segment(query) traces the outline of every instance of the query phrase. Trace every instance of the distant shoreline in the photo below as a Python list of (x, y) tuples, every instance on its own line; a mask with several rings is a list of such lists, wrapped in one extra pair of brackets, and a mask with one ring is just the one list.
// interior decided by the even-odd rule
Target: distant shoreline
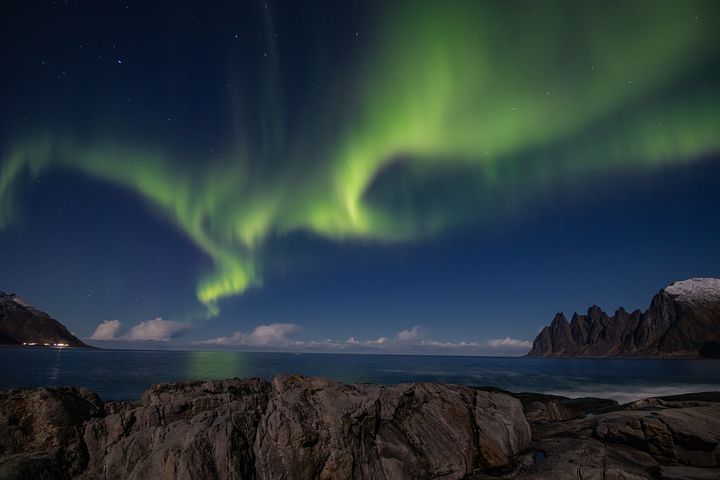
[(264, 349), (253, 350), (249, 349), (215, 348), (194, 348), (185, 346), (181, 347), (155, 348), (107, 347), (101, 347), (89, 344), (85, 347), (74, 346), (70, 345), (63, 347), (36, 345), (0, 344), (0, 348), (19, 348), (30, 349), (34, 348), (64, 350), (81, 350), (86, 351), (90, 349), (104, 351), (151, 352), (209, 352), (277, 354), (298, 355), (364, 356), (417, 357), (466, 358), (515, 359), (550, 360), (665, 360), (698, 361), (714, 361), (719, 359), (709, 357), (657, 356), (611, 356), (573, 355), (551, 356), (532, 356), (527, 354), (513, 355), (470, 355), (464, 354), (430, 353), (370, 352), (346, 352), (275, 350)]

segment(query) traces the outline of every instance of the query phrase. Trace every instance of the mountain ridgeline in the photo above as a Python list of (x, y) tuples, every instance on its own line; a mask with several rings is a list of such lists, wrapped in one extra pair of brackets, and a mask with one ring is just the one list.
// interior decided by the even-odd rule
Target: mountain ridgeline
[(708, 278), (694, 278), (673, 283), (656, 294), (645, 312), (638, 310), (629, 313), (621, 307), (610, 317), (598, 306), (591, 306), (586, 315), (574, 314), (569, 323), (562, 313), (558, 313), (549, 326), (544, 327), (533, 343), (529, 356), (546, 357), (580, 356), (599, 357), (631, 357), (720, 358), (720, 279)]
[(60, 323), (46, 313), (39, 310), (14, 294), (6, 294), (0, 290), (0, 345), (21, 345), (25, 344), (41, 346), (62, 346), (92, 348), (73, 335)]

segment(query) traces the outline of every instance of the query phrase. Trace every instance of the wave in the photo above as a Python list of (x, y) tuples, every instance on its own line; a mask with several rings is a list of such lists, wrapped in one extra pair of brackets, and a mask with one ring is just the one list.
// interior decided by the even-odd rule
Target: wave
[(575, 398), (580, 397), (594, 397), (607, 398), (615, 400), (622, 404), (646, 398), (712, 391), (720, 391), (720, 384), (665, 385), (661, 386), (641, 386), (643, 387), (624, 386), (616, 384), (598, 384), (576, 388), (556, 389), (539, 390), (539, 393)]

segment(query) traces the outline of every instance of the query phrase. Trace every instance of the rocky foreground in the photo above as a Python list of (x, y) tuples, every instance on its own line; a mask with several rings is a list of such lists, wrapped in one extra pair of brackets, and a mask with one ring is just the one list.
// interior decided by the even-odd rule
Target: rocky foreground
[(639, 401), (621, 406), (610, 400), (565, 398), (533, 394), (509, 394), (500, 391), (442, 384), (347, 385), (324, 379), (282, 375), (268, 382), (254, 378), (152, 385), (139, 402), (102, 402), (96, 394), (84, 388), (64, 387), (0, 392), (0, 479), (149, 479), (334, 479), (365, 478), (382, 479), (423, 478), (462, 479), (503, 478), (544, 479), (720, 479), (720, 392)]

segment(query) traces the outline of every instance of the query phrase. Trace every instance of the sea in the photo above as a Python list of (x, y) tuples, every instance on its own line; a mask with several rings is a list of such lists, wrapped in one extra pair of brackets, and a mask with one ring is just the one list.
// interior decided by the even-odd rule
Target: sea
[(0, 390), (70, 385), (86, 387), (96, 392), (105, 400), (137, 400), (152, 383), (192, 380), (257, 377), (268, 379), (281, 373), (328, 377), (342, 382), (389, 384), (412, 382), (436, 382), (495, 387), (514, 392), (535, 392), (574, 397), (590, 396), (614, 399), (622, 403), (642, 398), (705, 391), (720, 391), (720, 360), (551, 358), (349, 354), (210, 351), (126, 350), (16, 347), (1, 347), (0, 352)]

